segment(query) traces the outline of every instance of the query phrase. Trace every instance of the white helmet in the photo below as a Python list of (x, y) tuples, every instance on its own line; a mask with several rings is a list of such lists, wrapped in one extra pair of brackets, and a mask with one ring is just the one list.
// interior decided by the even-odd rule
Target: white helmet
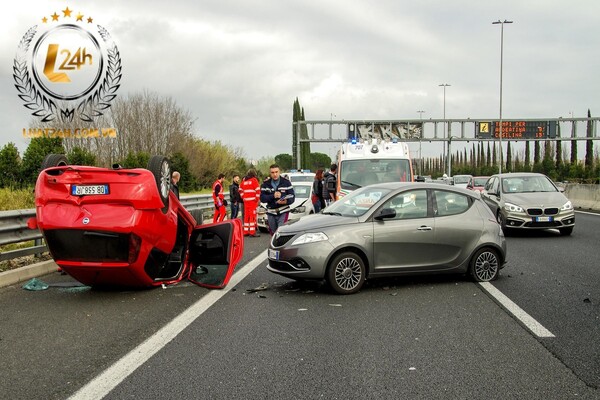
[(444, 173), (443, 176), (444, 179), (448, 178), (447, 174)]

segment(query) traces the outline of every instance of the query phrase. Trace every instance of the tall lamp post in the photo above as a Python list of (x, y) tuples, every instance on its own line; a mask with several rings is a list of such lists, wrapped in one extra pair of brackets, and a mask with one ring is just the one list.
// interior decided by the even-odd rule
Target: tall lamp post
[(426, 112), (423, 110), (417, 110), (419, 111), (415, 111), (420, 114), (421, 128), (421, 136), (419, 139), (419, 175), (422, 175), (422, 166), (423, 162), (422, 157), (422, 149), (421, 144), (422, 146), (423, 133), (422, 114)]
[(498, 20), (491, 23), (494, 24), (501, 24), (501, 47), (500, 70), (500, 90), (499, 121), (500, 126), (499, 131), (499, 173), (502, 173), (503, 154), (502, 147), (502, 136), (503, 132), (502, 117), (502, 103), (503, 71), (503, 32), (504, 24), (510, 24), (514, 21), (503, 20), (505, 21)]
[[(444, 83), (443, 84), (439, 84), (438, 86), (443, 87), (443, 117), (444, 121), (446, 118), (446, 87), (452, 86), (450, 84)], [(445, 121), (444, 122), (445, 129), (444, 138), (449, 135), (448, 134), (447, 129), (448, 126), (446, 121)], [(444, 155), (446, 148), (446, 144), (444, 140), (443, 145), (443, 153)], [(450, 165), (450, 160), (447, 160), (448, 166)]]

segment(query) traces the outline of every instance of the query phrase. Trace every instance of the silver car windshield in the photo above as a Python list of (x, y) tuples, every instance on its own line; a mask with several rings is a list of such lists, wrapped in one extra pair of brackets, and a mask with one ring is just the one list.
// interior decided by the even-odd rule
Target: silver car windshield
[(373, 207), (384, 197), (391, 191), (388, 189), (373, 187), (366, 187), (355, 191), (335, 202), (326, 208), (323, 212), (323, 214), (331, 214), (352, 217), (357, 217), (364, 214)]
[(516, 177), (502, 178), (502, 193), (522, 193), (545, 192), (557, 192), (557, 189), (547, 177), (543, 176), (514, 176)]

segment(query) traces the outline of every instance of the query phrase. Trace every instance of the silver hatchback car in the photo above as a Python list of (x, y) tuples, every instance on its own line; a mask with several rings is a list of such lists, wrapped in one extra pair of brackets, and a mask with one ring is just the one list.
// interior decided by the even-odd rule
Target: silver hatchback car
[(325, 279), (338, 294), (349, 294), (358, 292), (367, 278), (429, 273), (469, 273), (477, 281), (488, 281), (496, 279), (506, 260), (506, 245), (503, 233), (490, 210), (481, 200), (479, 194), (465, 189), (431, 183), (386, 183), (363, 187), (340, 199), (318, 214), (309, 215), (280, 227), (273, 237), (268, 250), (269, 271), (297, 280), (312, 279)]
[(575, 215), (573, 205), (548, 177), (539, 173), (507, 173), (494, 175), (488, 180), (481, 194), (482, 198), (496, 216), (498, 222), (505, 232), (509, 229), (542, 229), (557, 228), (561, 235), (570, 235), (574, 229), (575, 221)]

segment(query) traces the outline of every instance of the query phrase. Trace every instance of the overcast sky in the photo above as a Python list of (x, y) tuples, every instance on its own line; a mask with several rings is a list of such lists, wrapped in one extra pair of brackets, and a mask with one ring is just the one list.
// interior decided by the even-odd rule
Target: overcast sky
[[(0, 15), (0, 123), (0, 146), (13, 141), (22, 153), (28, 145), (20, 133), (32, 118), (17, 95), (11, 71), (19, 42), (27, 30), (45, 17), (67, 8), (94, 18), (94, 22), (107, 28), (120, 50), (124, 73), (118, 96), (148, 90), (171, 97), (195, 118), (194, 131), (200, 137), (242, 148), (248, 160), (291, 152), (292, 103), (296, 97), (304, 108), (307, 120), (392, 119), (420, 118), (416, 110), (424, 110), (423, 118), (443, 118), (443, 89), (437, 85), (446, 82), (446, 117), (480, 119), (499, 117), (500, 25), (491, 25), (497, 19), (515, 21), (504, 28), (503, 118), (508, 119), (584, 116), (589, 107), (594, 115), (600, 114), (600, 3), (596, 0), (565, 1), (545, 0), (365, 1), (339, 0), (297, 1), (275, 0), (251, 1), (158, 0), (102, 1), (30, 0), (10, 3)], [(313, 146), (314, 150), (334, 155), (332, 144)], [(428, 148), (434, 154), (437, 150), (432, 143)]]

